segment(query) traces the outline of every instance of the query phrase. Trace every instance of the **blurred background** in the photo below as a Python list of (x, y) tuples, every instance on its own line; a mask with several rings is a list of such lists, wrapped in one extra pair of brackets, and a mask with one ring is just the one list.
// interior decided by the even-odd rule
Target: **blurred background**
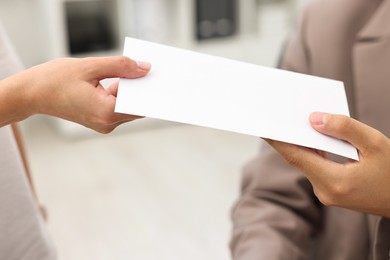
[[(259, 138), (212, 129), (146, 118), (120, 127), (111, 135), (101, 135), (69, 122), (39, 115), (30, 118), (21, 124), (31, 169), (39, 198), (48, 210), (48, 225), (57, 246), (60, 260), (92, 259), (96, 260), (129, 259), (147, 260), (152, 259), (230, 259), (229, 242), (231, 230), (230, 211), (239, 194), (241, 167), (256, 154), (261, 144)], [(295, 26), (299, 11), (307, 0), (29, 0), (0, 0), (0, 17), (22, 61), (27, 68), (52, 59), (65, 56), (83, 57), (121, 54), (125, 35), (234, 59), (272, 67), (276, 65), (282, 45)]]

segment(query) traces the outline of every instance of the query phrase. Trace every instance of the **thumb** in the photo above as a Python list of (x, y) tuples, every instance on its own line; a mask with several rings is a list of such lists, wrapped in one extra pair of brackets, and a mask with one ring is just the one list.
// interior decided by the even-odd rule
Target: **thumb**
[(324, 134), (330, 136), (346, 141), (350, 143), (354, 146), (360, 151), (365, 150), (366, 141), (371, 139), (374, 130), (376, 133), (376, 130), (356, 120), (344, 115), (338, 115), (319, 112), (313, 112), (310, 116), (310, 122), (312, 127), (319, 132)]
[(107, 57), (89, 58), (94, 68), (92, 71), (93, 75), (91, 76), (95, 79), (101, 80), (108, 78), (137, 78), (145, 76), (149, 72), (151, 68), (151, 64), (147, 62), (138, 62), (124, 56), (116, 56), (112, 57)]

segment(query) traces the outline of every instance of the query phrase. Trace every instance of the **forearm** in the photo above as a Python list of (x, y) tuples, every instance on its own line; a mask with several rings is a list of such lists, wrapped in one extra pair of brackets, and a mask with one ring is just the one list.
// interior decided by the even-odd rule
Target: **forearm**
[(231, 246), (232, 256), (234, 260), (270, 259), (280, 260), (307, 259), (309, 254), (311, 245), (313, 228), (307, 220), (298, 215), (291, 209), (282, 206), (274, 202), (249, 196), (241, 199), (235, 208), (233, 214), (234, 226), (232, 236)]
[(321, 208), (318, 204), (310, 185), (303, 175), (288, 165), (268, 146), (264, 146), (259, 156), (244, 168), (243, 176), (242, 195), (232, 211), (233, 229), (231, 248), (234, 259), (240, 260), (253, 259), (305, 259), (311, 240), (321, 227)]

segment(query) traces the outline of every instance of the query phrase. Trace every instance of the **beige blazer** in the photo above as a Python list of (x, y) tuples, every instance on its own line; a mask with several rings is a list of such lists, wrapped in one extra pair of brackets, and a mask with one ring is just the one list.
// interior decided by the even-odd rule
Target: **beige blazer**
[[(309, 259), (324, 260), (346, 260), (389, 259), (390, 241), (390, 220), (334, 207), (325, 207), (318, 201), (313, 193), (311, 185), (303, 175), (288, 165), (268, 145), (263, 146), (259, 155), (243, 169), (242, 194), (232, 211), (233, 229), (231, 247), (233, 258), (237, 260)], [(387, 116), (390, 111), (390, 0), (318, 0), (310, 2), (303, 11), (298, 30), (288, 43), (282, 61), (282, 67), (289, 70), (341, 80), (345, 83), (347, 95), (349, 99), (351, 113), (360, 120), (378, 129), (390, 137), (390, 121)]]

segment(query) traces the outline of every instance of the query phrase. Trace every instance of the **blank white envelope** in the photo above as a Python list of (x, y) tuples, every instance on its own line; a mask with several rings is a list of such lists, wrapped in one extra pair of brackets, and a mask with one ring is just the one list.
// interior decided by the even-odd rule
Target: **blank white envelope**
[(311, 128), (308, 119), (311, 112), (318, 111), (338, 114), (349, 115), (348, 106), (343, 83), (338, 81), (281, 70), (222, 58), (126, 37), (124, 55), (138, 61), (149, 61), (152, 65), (152, 69), (146, 77), (138, 79), (121, 79), (119, 87), (115, 112), (131, 114), (208, 127), (277, 140), (326, 151), (353, 159), (358, 160), (357, 150), (351, 144), (320, 134)]

